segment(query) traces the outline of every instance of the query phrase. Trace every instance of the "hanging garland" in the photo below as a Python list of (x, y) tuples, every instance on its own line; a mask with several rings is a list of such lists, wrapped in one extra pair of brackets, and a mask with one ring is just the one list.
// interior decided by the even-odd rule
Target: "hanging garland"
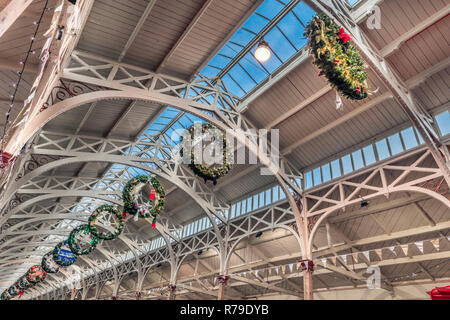
[(43, 256), (42, 260), (41, 265), (44, 271), (48, 273), (55, 273), (59, 272), (60, 266), (54, 261), (53, 256), (53, 251), (51, 251), (49, 252)]
[(319, 14), (311, 20), (305, 29), (305, 36), (309, 38), (308, 45), (313, 55), (314, 63), (320, 70), (319, 75), (325, 75), (332, 87), (340, 92), (349, 99), (358, 100), (365, 99), (368, 95), (367, 73), (364, 71), (365, 65), (357, 49), (352, 42), (350, 35), (346, 34), (344, 29), (335, 24), (331, 18), (324, 14)]
[(42, 266), (38, 265), (37, 265), (30, 267), (30, 268), (26, 274), (26, 279), (32, 284), (36, 284), (42, 281), (46, 278), (47, 273), (45, 271)]
[(65, 267), (75, 263), (76, 259), (77, 259), (75, 255), (70, 249), (68, 245), (68, 241), (66, 240), (57, 244), (53, 251), (53, 258), (56, 263), (61, 266)]
[[(44, 255), (40, 265), (32, 266), (15, 284), (11, 286), (0, 295), (0, 300), (9, 300), (17, 296), (22, 297), (24, 291), (32, 287), (46, 278), (47, 273), (57, 273), (62, 266), (69, 266), (77, 260), (77, 255), (82, 255), (90, 253), (96, 246), (98, 242), (98, 238), (108, 240), (116, 238), (123, 231), (124, 218), (117, 208), (109, 205), (102, 205), (95, 210), (89, 218), (87, 225), (82, 225), (72, 230), (68, 239), (57, 244), (53, 250)], [(140, 176), (129, 181), (123, 191), (126, 198), (130, 201), (124, 201), (126, 205), (128, 204), (127, 210), (135, 214), (139, 212), (139, 215), (144, 218), (153, 217), (153, 227), (155, 226), (156, 218), (165, 205), (165, 192), (159, 181), (153, 176), (150, 181), (151, 187), (149, 185), (148, 177)], [(153, 204), (152, 209), (145, 211), (138, 211), (139, 207), (139, 202), (133, 201), (135, 195), (133, 191), (138, 183), (145, 184), (139, 188), (142, 189), (146, 184), (150, 189), (149, 201)], [(111, 232), (99, 232), (96, 225), (98, 217), (104, 217), (103, 228), (110, 228), (112, 219), (115, 229)], [(92, 234), (90, 240), (79, 238), (88, 234)], [(137, 193), (143, 190), (137, 190)], [(125, 217), (127, 211), (123, 214)]]
[[(89, 218), (88, 223), (89, 221), (89, 229), (92, 234), (100, 239), (109, 240), (115, 239), (122, 232), (124, 223), (123, 221), (123, 217), (119, 210), (115, 207), (108, 205), (102, 205), (95, 210)], [(104, 224), (105, 228), (111, 226), (111, 217), (115, 226), (114, 231), (110, 232), (103, 232), (99, 231), (96, 225), (98, 217), (105, 217), (106, 221)]]
[[(220, 134), (222, 138), (223, 143), (222, 148), (223, 159), (222, 164), (218, 167), (211, 167), (204, 165), (195, 163), (194, 147), (192, 147), (191, 154), (191, 162), (189, 166), (196, 176), (202, 177), (206, 184), (207, 180), (213, 181), (213, 184), (216, 185), (218, 179), (224, 176), (232, 169), (232, 165), (226, 161), (232, 157), (227, 152), (227, 146), (226, 137), (223, 132), (218, 129), (210, 124), (202, 124), (202, 132), (203, 136), (208, 130), (217, 130)], [(194, 130), (195, 124), (188, 129), (191, 136), (191, 141), (194, 142)]]
[[(98, 242), (98, 237), (97, 237), (90, 233), (89, 225), (85, 224), (86, 225), (81, 225), (74, 229), (72, 231), (69, 236), (68, 243), (71, 250), (75, 255), (85, 255), (90, 253), (95, 249)], [(89, 240), (85, 239), (79, 239), (79, 237), (86, 237), (88, 234), (90, 238)]]
[(135, 191), (137, 187), (142, 185), (142, 186), (148, 182), (148, 177), (146, 176), (141, 175), (129, 180), (123, 189), (122, 197), (124, 204), (124, 211), (128, 214), (135, 215), (138, 211), (138, 207), (137, 209), (136, 204), (134, 201), (134, 197)]
[(165, 202), (165, 191), (157, 178), (153, 177), (150, 178), (151, 190), (148, 201), (152, 204), (152, 208), (150, 210), (145, 203), (145, 199), (141, 199), (142, 204), (138, 201), (138, 197), (142, 190), (148, 183), (148, 176), (138, 176), (128, 181), (123, 190), (124, 212), (134, 215), (138, 213), (139, 217), (144, 218), (149, 218), (153, 217), (152, 226), (155, 229), (156, 219), (160, 212), (164, 208)]

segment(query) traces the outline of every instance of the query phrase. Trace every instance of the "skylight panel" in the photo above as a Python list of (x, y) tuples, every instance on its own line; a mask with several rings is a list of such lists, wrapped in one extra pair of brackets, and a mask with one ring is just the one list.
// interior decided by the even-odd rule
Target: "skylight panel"
[[(207, 66), (201, 71), (202, 75), (209, 77), (220, 76), (223, 80), (228, 90), (234, 95), (241, 98), (247, 95), (260, 83), (266, 79), (306, 45), (308, 40), (303, 36), (305, 26), (316, 13), (303, 2), (296, 0), (289, 1), (273, 0), (265, 0), (240, 28), (209, 62)], [(260, 39), (264, 39), (267, 43), (272, 55), (268, 61), (261, 63), (255, 59), (254, 54)]]
[(353, 7), (353, 6), (359, 2), (361, 0), (346, 0), (349, 5)]
[(265, 0), (258, 8), (255, 13), (258, 13), (270, 19), (272, 19), (286, 6), (288, 1), (272, 0)]

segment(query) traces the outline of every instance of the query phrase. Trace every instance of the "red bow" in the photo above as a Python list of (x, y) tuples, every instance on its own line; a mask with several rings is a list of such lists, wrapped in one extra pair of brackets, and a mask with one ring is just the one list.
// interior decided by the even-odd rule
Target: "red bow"
[(23, 296), (24, 292), (25, 291), (20, 291), (18, 294), (19, 299)]
[(152, 188), (151, 193), (149, 197), (149, 200), (153, 201), (155, 198), (156, 192), (155, 188)]
[(352, 40), (350, 35), (349, 35), (345, 33), (343, 28), (340, 28), (339, 31), (340, 32), (338, 36), (343, 42), (345, 44), (347, 42)]
[(0, 151), (0, 168), (2, 169), (6, 167), (12, 162), (15, 160), (15, 157), (14, 157), (10, 154), (6, 152)]

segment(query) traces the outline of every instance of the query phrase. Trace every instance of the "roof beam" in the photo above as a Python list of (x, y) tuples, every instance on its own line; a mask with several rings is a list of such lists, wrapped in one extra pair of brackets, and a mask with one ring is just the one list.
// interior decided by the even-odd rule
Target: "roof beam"
[(432, 26), (444, 19), (449, 15), (450, 7), (450, 3), (448, 5), (434, 14), (429, 17), (418, 24), (416, 26), (393, 41), (391, 42), (380, 51), (381, 55), (386, 58), (391, 55), (401, 47), (405, 43), (421, 33)]
[(196, 25), (202, 16), (214, 0), (205, 0), (202, 4), (200, 8), (195, 14), (191, 21), (188, 24), (180, 36), (173, 45), (169, 51), (164, 57), (157, 67), (156, 72), (160, 72), (164, 67), (173, 55), (176, 50), (178, 49), (181, 44)]
[(303, 295), (301, 293), (286, 289), (272, 285), (268, 283), (265, 283), (254, 280), (239, 276), (235, 275), (233, 275), (232, 279), (247, 283), (253, 285), (267, 289), (277, 291), (286, 294), (296, 296), (303, 299)]
[(156, 2), (156, 0), (150, 0), (144, 12), (138, 22), (129, 38), (120, 55), (118, 59), (119, 62), (123, 61), (122, 60), (125, 56), (129, 48), (130, 48), (145, 22), (150, 14), (150, 13)]
[(23, 0), (19, 1), (15, 0), (14, 1), (10, 1), (8, 5), (0, 12), (0, 39), (4, 34), (14, 23), (22, 14), (34, 0)]

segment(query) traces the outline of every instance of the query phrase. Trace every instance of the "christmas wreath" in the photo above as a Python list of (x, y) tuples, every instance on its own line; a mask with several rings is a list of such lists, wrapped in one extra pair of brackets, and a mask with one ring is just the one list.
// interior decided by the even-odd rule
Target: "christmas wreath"
[(72, 230), (69, 236), (68, 241), (69, 246), (72, 252), (77, 255), (84, 255), (88, 254), (94, 250), (98, 242), (98, 237), (97, 237), (90, 233), (89, 225), (85, 224), (86, 225), (81, 225)]
[(0, 300), (10, 300), (12, 297), (11, 296), (8, 292), (8, 290), (5, 290), (0, 296)]
[(148, 218), (153, 217), (152, 224), (153, 228), (155, 228), (156, 219), (161, 210), (164, 208), (165, 202), (165, 191), (157, 178), (151, 176), (150, 184), (148, 176), (138, 176), (128, 181), (123, 190), (124, 212), (128, 213), (132, 215), (138, 214), (141, 218)]
[(53, 258), (56, 263), (61, 266), (65, 267), (73, 264), (76, 260), (77, 259), (74, 253), (71, 251), (67, 240), (66, 240), (57, 244), (53, 251)]
[(27, 275), (24, 275), (18, 279), (16, 283), (17, 284), (17, 288), (22, 292), (28, 289), (33, 287), (36, 284), (34, 283), (29, 282), (26, 276)]
[[(195, 163), (195, 155), (194, 153), (195, 149), (192, 145), (191, 152), (191, 161), (189, 165), (194, 174), (202, 178), (205, 182), (209, 180), (213, 181), (213, 184), (216, 185), (218, 179), (228, 173), (232, 167), (232, 165), (226, 161), (233, 157), (228, 154), (227, 146), (226, 137), (222, 132), (215, 127), (210, 124), (202, 124), (202, 140), (205, 136), (205, 133), (209, 130), (216, 130), (216, 132), (219, 132), (223, 142), (222, 147), (222, 151), (223, 157), (221, 165), (217, 167), (213, 167)], [(195, 143), (194, 137), (195, 131), (195, 124), (188, 129), (191, 136), (191, 142)]]
[(53, 251), (51, 251), (49, 252), (43, 256), (42, 260), (41, 265), (44, 271), (48, 273), (55, 273), (59, 272), (60, 266), (54, 261), (53, 256)]
[(16, 297), (21, 292), (22, 292), (18, 286), (17, 282), (16, 284), (13, 285), (9, 287), (7, 291), (11, 298)]
[(30, 267), (26, 274), (26, 279), (32, 284), (36, 284), (44, 280), (45, 279), (47, 274), (45, 270), (39, 265), (35, 265), (35, 266)]
[[(89, 218), (89, 229), (92, 234), (100, 239), (109, 240), (115, 239), (122, 232), (124, 223), (122, 215), (118, 209), (112, 206), (108, 205), (102, 205), (95, 210)], [(98, 230), (97, 225), (97, 221), (99, 217), (103, 217), (102, 228), (110, 228), (113, 224), (115, 229), (110, 232), (103, 232)]]
[(319, 75), (325, 75), (332, 87), (339, 91), (348, 98), (355, 100), (361, 100), (366, 98), (368, 94), (368, 86), (367, 82), (368, 76), (364, 69), (365, 65), (357, 49), (352, 42), (350, 35), (346, 34), (344, 29), (335, 24), (331, 18), (324, 14), (319, 14), (311, 20), (305, 29), (305, 36), (309, 38), (308, 45), (313, 55), (314, 63), (321, 70)]

